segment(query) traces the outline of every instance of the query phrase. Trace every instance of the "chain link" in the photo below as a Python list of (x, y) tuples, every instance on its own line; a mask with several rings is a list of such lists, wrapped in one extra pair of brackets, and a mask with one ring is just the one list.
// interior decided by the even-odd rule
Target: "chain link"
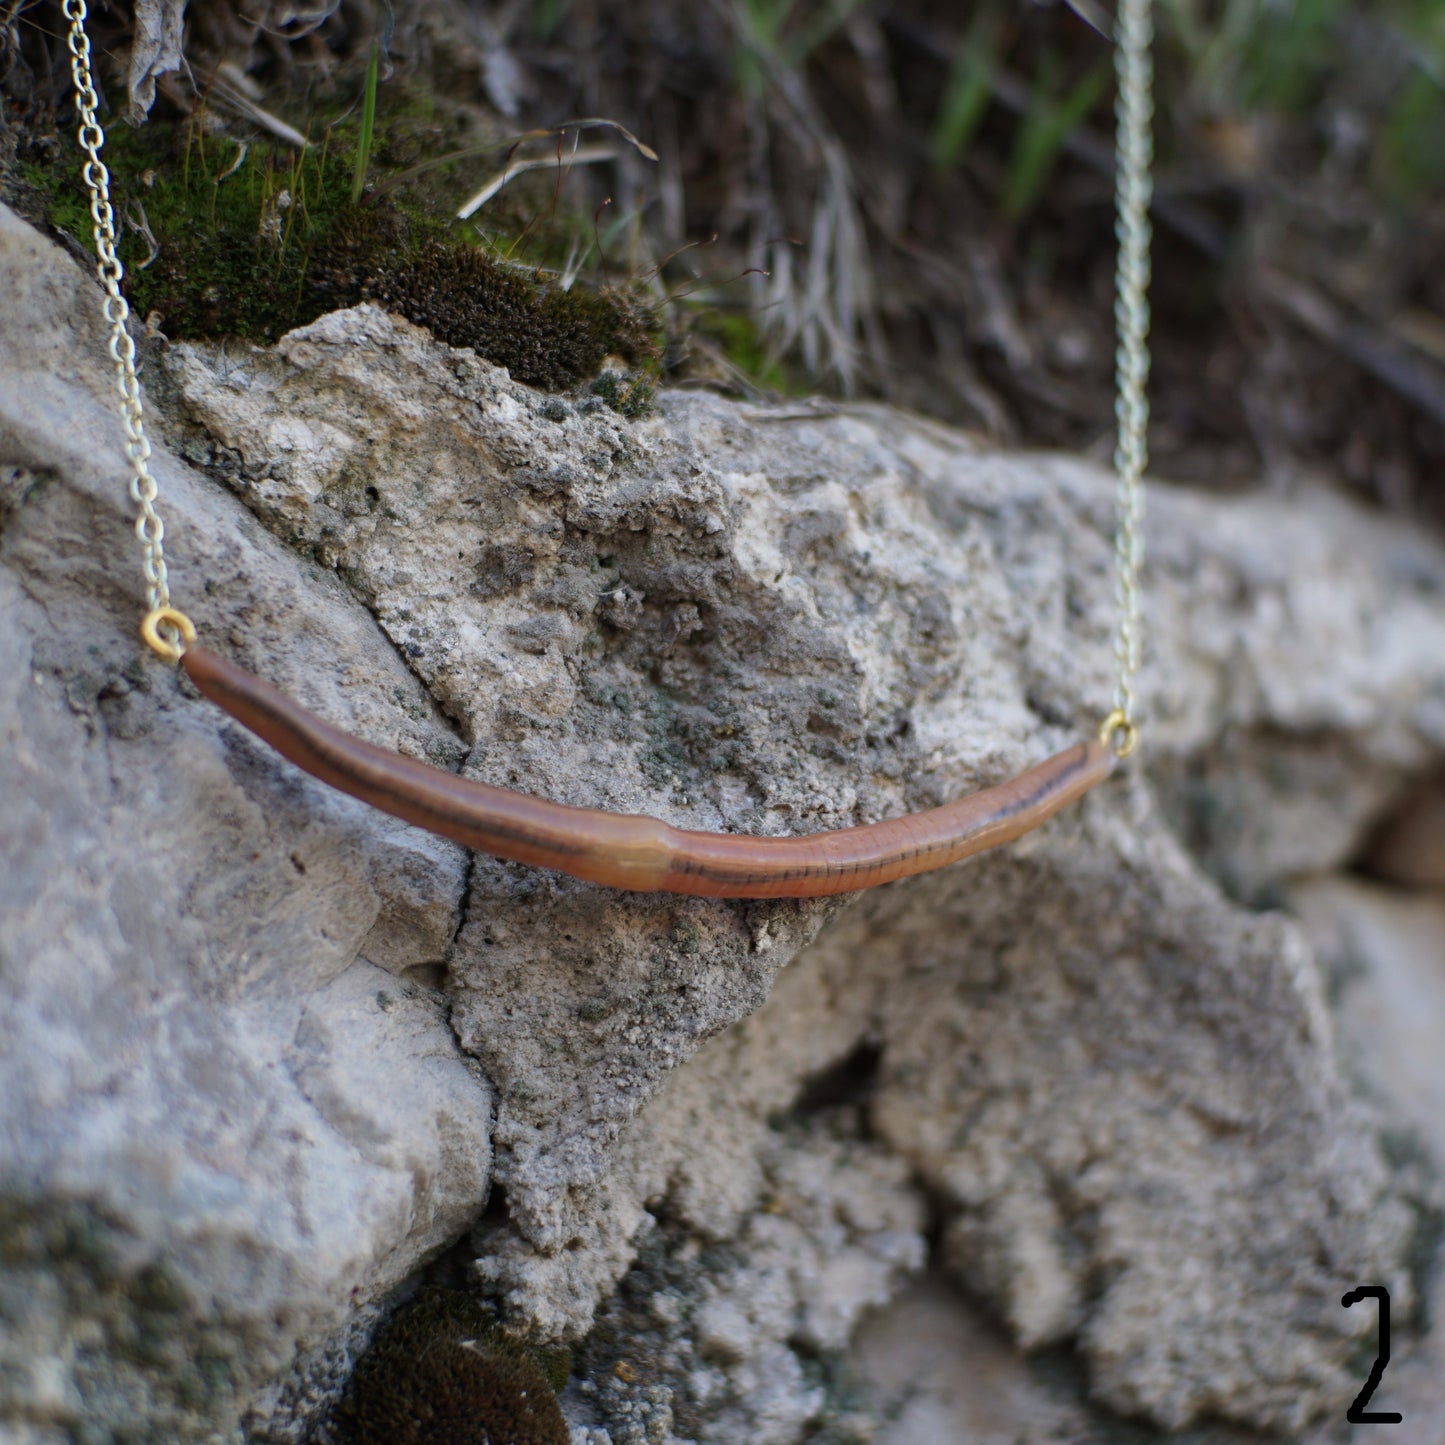
[(1134, 678), (1140, 666), (1142, 647), (1140, 575), (1143, 561), (1144, 472), (1147, 462), (1148, 403), (1146, 389), (1150, 366), (1148, 342), (1152, 174), (1152, 0), (1120, 0), (1116, 36), (1117, 103), (1116, 196), (1118, 250), (1115, 313), (1118, 343), (1116, 355), (1117, 485), (1115, 554), (1117, 625), (1114, 647), (1117, 675), (1113, 709), (1101, 732), (1122, 758), (1132, 752), (1138, 743)]
[[(68, 40), (72, 61), (72, 73), (81, 123), (77, 139), (88, 157), (82, 173), (89, 192), (98, 277), (105, 290), (104, 314), (110, 329), (108, 350), (115, 363), (127, 441), (125, 449), (131, 472), (129, 491), (138, 508), (135, 530), (142, 547), (149, 611), (153, 615), (170, 611), (170, 596), (163, 548), (164, 524), (154, 505), (159, 488), (150, 468), (151, 448), (146, 435), (132, 338), (126, 326), (130, 308), (120, 290), (124, 270), (116, 251), (117, 234), (109, 190), (109, 171), (99, 156), (106, 136), (96, 116), (100, 103), (92, 78), (90, 43), (85, 28), (86, 0), (64, 0), (64, 13), (70, 24)], [(180, 635), (174, 621), (163, 617), (159, 636), (172, 648)]]

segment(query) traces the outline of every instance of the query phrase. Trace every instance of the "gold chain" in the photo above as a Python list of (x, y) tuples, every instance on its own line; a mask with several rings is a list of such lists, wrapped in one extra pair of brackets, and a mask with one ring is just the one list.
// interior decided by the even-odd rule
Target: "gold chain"
[[(1118, 85), (1116, 187), (1118, 253), (1115, 312), (1118, 340), (1116, 360), (1118, 438), (1114, 457), (1118, 481), (1115, 549), (1117, 622), (1114, 650), (1118, 670), (1113, 709), (1100, 727), (1100, 738), (1123, 758), (1133, 752), (1139, 740), (1133, 681), (1140, 665), (1142, 647), (1140, 577), (1143, 558), (1143, 474), (1147, 459), (1149, 328), (1150, 225), (1148, 212), (1152, 190), (1152, 29), (1151, 0), (1120, 0), (1116, 45)], [(106, 292), (104, 312), (110, 327), (109, 351), (115, 362), (131, 471), (130, 492), (139, 509), (134, 529), (141, 540), (149, 610), (141, 634), (154, 650), (174, 661), (196, 634), (189, 619), (171, 606), (163, 547), (164, 525), (155, 507), (158, 487), (148, 465), (152, 450), (146, 437), (133, 342), (126, 326), (130, 308), (120, 290), (124, 270), (117, 254), (114, 215), (109, 196), (109, 172), (99, 156), (105, 137), (97, 116), (99, 100), (92, 81), (85, 0), (64, 0), (77, 101), (81, 116), (79, 142), (89, 158), (82, 172), (90, 193), (98, 276)]]
[(109, 193), (109, 171), (99, 156), (106, 137), (96, 115), (100, 102), (92, 80), (90, 44), (84, 26), (87, 15), (86, 0), (64, 0), (64, 13), (70, 24), (68, 41), (72, 59), (72, 72), (81, 119), (78, 140), (88, 157), (82, 173), (90, 191), (94, 241), (98, 258), (97, 273), (105, 292), (104, 313), (110, 328), (109, 351), (115, 363), (127, 441), (125, 450), (131, 471), (129, 491), (138, 508), (135, 529), (143, 550), (142, 563), (147, 585), (148, 614), (142, 630), (147, 643), (172, 661), (180, 656), (183, 642), (195, 633), (188, 619), (171, 607), (163, 545), (164, 524), (154, 505), (159, 488), (149, 466), (151, 449), (145, 430), (135, 359), (135, 346), (126, 324), (130, 309), (120, 289), (124, 271), (116, 251), (115, 219)]
[(1152, 18), (1149, 0), (1120, 0), (1115, 51), (1118, 84), (1116, 162), (1116, 233), (1119, 246), (1116, 275), (1116, 416), (1118, 431), (1114, 461), (1117, 478), (1115, 562), (1117, 621), (1114, 649), (1117, 671), (1114, 708), (1100, 729), (1100, 738), (1122, 758), (1133, 752), (1139, 741), (1134, 680), (1141, 662), (1142, 640), (1140, 575), (1143, 561), (1143, 475), (1147, 460), (1149, 346), (1150, 204), (1152, 192)]

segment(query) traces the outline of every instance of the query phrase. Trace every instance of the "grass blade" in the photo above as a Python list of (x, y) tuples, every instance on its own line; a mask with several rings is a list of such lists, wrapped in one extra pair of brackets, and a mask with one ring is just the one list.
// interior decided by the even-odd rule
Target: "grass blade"
[(353, 169), (353, 181), (351, 198), (353, 205), (360, 200), (364, 187), (373, 140), (378, 86), (380, 45), (374, 44), (371, 51), (367, 73), (364, 101)]

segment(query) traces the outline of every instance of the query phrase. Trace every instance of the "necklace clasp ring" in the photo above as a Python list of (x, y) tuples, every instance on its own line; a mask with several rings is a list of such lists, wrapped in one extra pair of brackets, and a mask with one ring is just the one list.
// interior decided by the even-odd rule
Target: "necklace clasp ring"
[(187, 615), (173, 607), (166, 606), (153, 609), (147, 613), (140, 626), (141, 636), (150, 648), (169, 662), (177, 663), (187, 647), (195, 641), (197, 634), (196, 628)]

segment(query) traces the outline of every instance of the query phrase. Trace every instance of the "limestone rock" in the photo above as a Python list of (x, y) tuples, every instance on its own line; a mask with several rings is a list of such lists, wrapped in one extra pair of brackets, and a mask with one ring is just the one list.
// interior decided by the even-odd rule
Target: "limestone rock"
[[(1409, 1300), (1413, 1210), (1338, 1064), (1318, 966), (1294, 923), (1247, 907), (1347, 859), (1399, 790), (1445, 754), (1445, 555), (1427, 539), (1339, 504), (1211, 499), (1158, 487), (1151, 501), (1145, 763), (1006, 853), (850, 900), (745, 904), (623, 895), (460, 851), (369, 812), (294, 771), (135, 651), (139, 580), (97, 302), (83, 274), (14, 220), (4, 222), (0, 438), (7, 629), (0, 693), (5, 769), (2, 1157), (20, 1211), (87, 1210), (126, 1245), (108, 1275), (26, 1231), (25, 1280), (106, 1280), (108, 1313), (57, 1287), (33, 1288), (34, 1329), (6, 1337), (10, 1415), (72, 1421), (93, 1375), (100, 1419), (162, 1421), (170, 1438), (199, 1438), (250, 1404), (253, 1439), (297, 1439), (343, 1366), (356, 1313), (471, 1226), (477, 1276), (519, 1329), (581, 1338), (636, 1260), (731, 1251), (669, 1278), (650, 1376), (578, 1429), (663, 1437), (785, 1439), (837, 1405), (815, 1366), (914, 1265), (928, 1207), (949, 1269), (1029, 1347), (1075, 1340), (1097, 1397), (1167, 1426), (1210, 1415), (1287, 1429), (1354, 1394), (1351, 1352), (1372, 1323), (1338, 1307), (1342, 1290), (1375, 1279)], [(374, 307), (326, 316), (273, 347), (184, 345), (151, 355), (146, 367), (175, 596), (214, 644), (359, 734), (502, 785), (703, 828), (802, 833), (921, 808), (1022, 768), (1092, 727), (1109, 693), (1111, 483), (1075, 460), (984, 454), (962, 435), (876, 407), (744, 406), (704, 393), (665, 394), (651, 418), (624, 421), (596, 399), (547, 399)], [(188, 1406), (177, 1380), (199, 1319), (223, 1382)], [(156, 1319), (124, 1294), (153, 1269), (185, 1282), (184, 1306)], [(157, 1347), (142, 1367), (114, 1342), (123, 1319), (143, 1317)]]
[[(1402, 1432), (1420, 1441), (1445, 1438), (1445, 1333), (1437, 1324), (1445, 1315), (1445, 1273), (1439, 1269), (1440, 1226), (1445, 1219), (1445, 1053), (1440, 1049), (1441, 1021), (1445, 1019), (1445, 893), (1410, 896), (1357, 880), (1317, 878), (1291, 890), (1290, 903), (1299, 913), (1337, 998), (1341, 1066), (1363, 1092), (1380, 1102), (1396, 1125), (1388, 1141), (1397, 1166), (1397, 1190), (1413, 1197), (1420, 1224), (1414, 1248), (1436, 1263), (1415, 1320), (1392, 1298), (1392, 1355), (1369, 1410), (1399, 1412)], [(1337, 1445), (1349, 1438), (1348, 1427), (1335, 1417), (1308, 1434), (1307, 1445)], [(1433, 1331), (1421, 1338), (1418, 1317), (1436, 1322)], [(1377, 1305), (1360, 1305), (1373, 1314)]]
[(665, 1225), (648, 1238), (622, 1289), (603, 1307), (579, 1361), (582, 1377), (570, 1401), (577, 1416), (604, 1426), (615, 1445), (651, 1427), (664, 1409), (678, 1435), (723, 1445), (789, 1445), (825, 1424), (839, 1425), (825, 1370), (840, 1360), (864, 1311), (885, 1304), (924, 1262), (926, 1210), (901, 1157), (864, 1139), (857, 1111), (843, 1109), (808, 1123), (770, 1129), (755, 1150), (762, 1204), (723, 1240), (706, 1246), (686, 1220)]
[[(306, 1341), (332, 1333), (358, 1303), (387, 1291), (468, 1226), (486, 1200), (492, 1090), (456, 1048), (440, 998), (407, 975), (439, 965), (458, 923), (465, 861), (455, 847), (373, 818), (349, 800), (308, 795), (253, 739), (204, 715), (168, 670), (141, 660), (135, 638), (137, 561), (98, 300), (89, 278), (34, 232), (0, 211), (0, 446), (10, 499), (0, 540), (0, 1034), (0, 1421), (29, 1421), (44, 1439), (205, 1439), (236, 1417)], [(157, 460), (179, 573), (220, 604), (208, 619), (218, 640), (249, 636), (278, 655), (274, 672), (317, 703), (414, 751), (458, 752), (454, 737), (352, 596), (239, 515), (235, 502), (160, 451)]]

